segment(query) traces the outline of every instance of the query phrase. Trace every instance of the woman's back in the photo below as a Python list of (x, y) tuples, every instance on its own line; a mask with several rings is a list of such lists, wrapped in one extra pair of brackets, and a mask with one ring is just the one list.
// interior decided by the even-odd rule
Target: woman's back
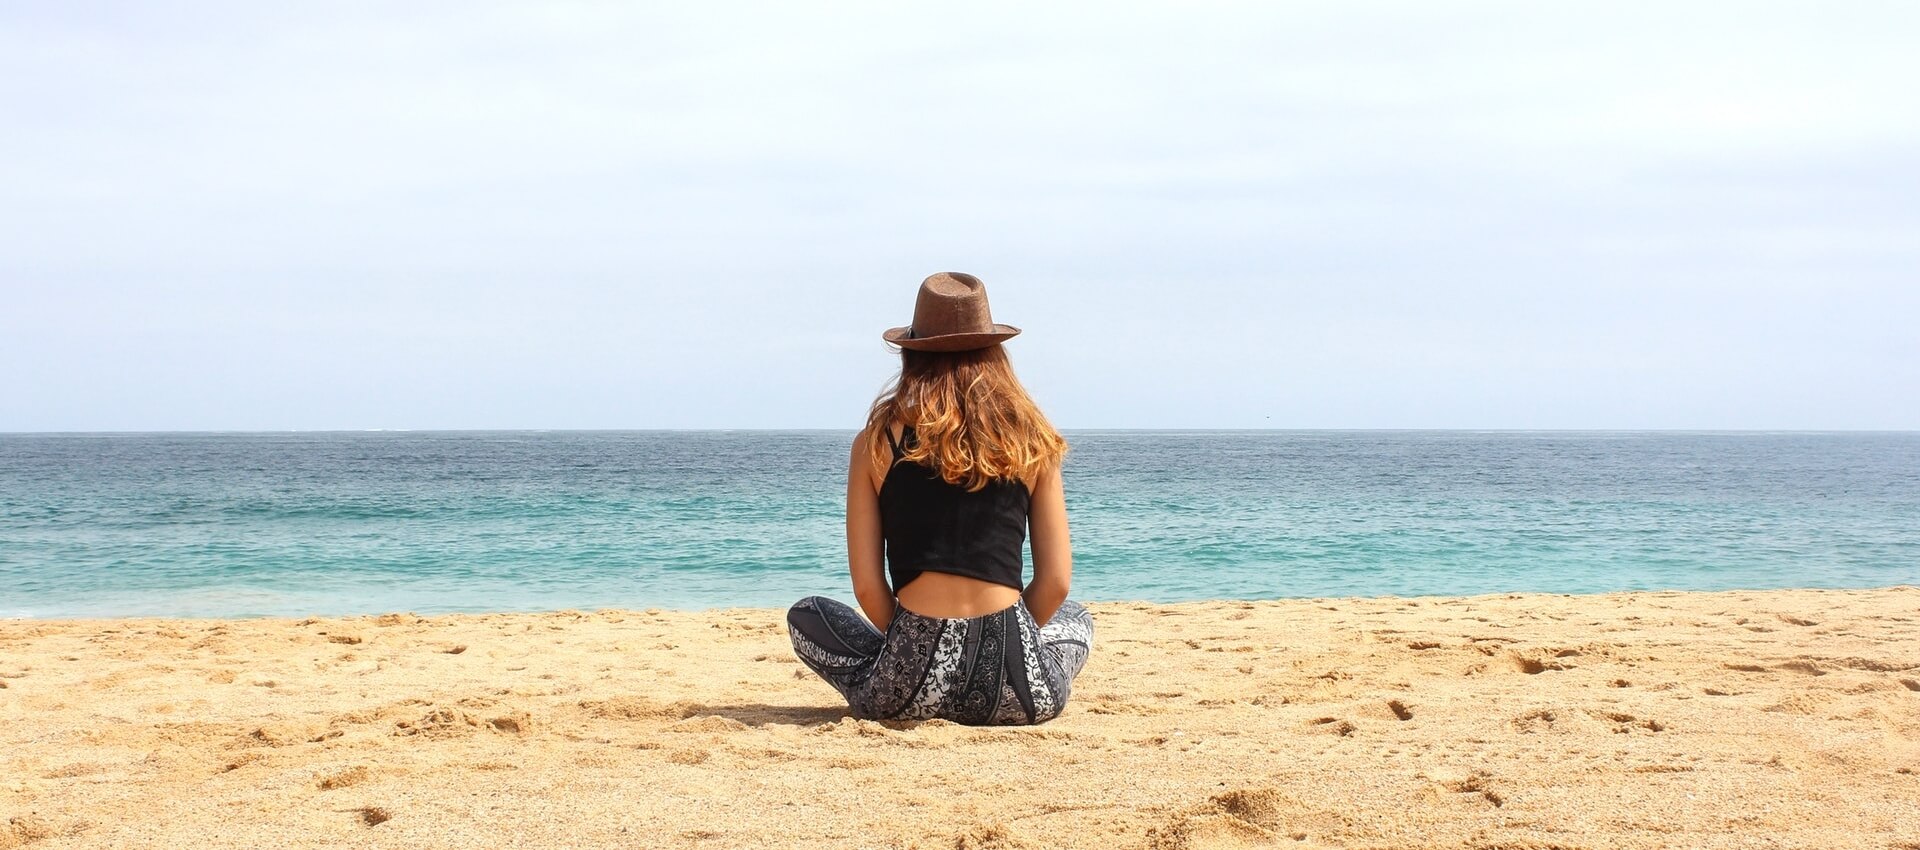
[(903, 425), (889, 435), (894, 460), (883, 478), (878, 498), (888, 571), (893, 591), (905, 607), (931, 616), (971, 616), (1004, 608), (1014, 603), (1025, 586), (1023, 553), (1031, 498), (1025, 481), (996, 478), (975, 491), (942, 479), (936, 471), (923, 464), (905, 460), (902, 456), (916, 444), (912, 426)]

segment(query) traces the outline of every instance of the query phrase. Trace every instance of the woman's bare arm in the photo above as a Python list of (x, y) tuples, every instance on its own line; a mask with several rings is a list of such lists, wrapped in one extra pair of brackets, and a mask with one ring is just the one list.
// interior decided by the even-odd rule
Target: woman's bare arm
[(884, 632), (890, 625), (896, 602), (884, 574), (882, 534), (877, 491), (873, 479), (867, 441), (872, 438), (864, 429), (853, 442), (847, 479), (846, 508), (846, 530), (849, 567), (855, 596), (861, 609), (877, 628)]
[(1053, 615), (1067, 597), (1071, 584), (1072, 557), (1063, 487), (1060, 469), (1057, 465), (1037, 478), (1032, 486), (1029, 513), (1029, 522), (1034, 578), (1023, 593), (1027, 607), (1037, 622), (1044, 625)]

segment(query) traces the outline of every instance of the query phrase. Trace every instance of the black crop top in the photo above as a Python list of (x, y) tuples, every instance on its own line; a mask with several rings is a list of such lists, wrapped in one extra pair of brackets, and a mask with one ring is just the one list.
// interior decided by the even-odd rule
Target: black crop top
[(946, 482), (924, 464), (902, 461), (902, 443), (912, 447), (916, 439), (911, 427), (905, 427), (898, 443), (888, 431), (894, 459), (878, 494), (887, 565), (895, 594), (923, 572), (931, 571), (971, 577), (1019, 589), (1023, 589), (1023, 554), (1031, 496), (1024, 482), (1007, 479), (991, 481), (984, 489), (970, 493), (962, 486)]

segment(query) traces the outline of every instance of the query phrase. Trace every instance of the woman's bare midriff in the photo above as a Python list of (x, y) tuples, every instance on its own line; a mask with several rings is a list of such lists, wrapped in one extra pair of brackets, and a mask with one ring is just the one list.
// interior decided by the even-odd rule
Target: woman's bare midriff
[(970, 618), (998, 612), (1015, 604), (1021, 597), (1021, 591), (1014, 588), (969, 577), (937, 572), (923, 572), (897, 591), (896, 597), (901, 606), (914, 613), (931, 618)]

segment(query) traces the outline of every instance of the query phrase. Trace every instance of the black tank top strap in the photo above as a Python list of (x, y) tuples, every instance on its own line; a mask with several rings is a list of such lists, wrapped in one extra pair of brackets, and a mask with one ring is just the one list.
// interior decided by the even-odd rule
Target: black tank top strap
[(903, 452), (900, 444), (893, 435), (890, 425), (884, 432), (891, 447), (893, 460), (897, 461), (902, 457)]

